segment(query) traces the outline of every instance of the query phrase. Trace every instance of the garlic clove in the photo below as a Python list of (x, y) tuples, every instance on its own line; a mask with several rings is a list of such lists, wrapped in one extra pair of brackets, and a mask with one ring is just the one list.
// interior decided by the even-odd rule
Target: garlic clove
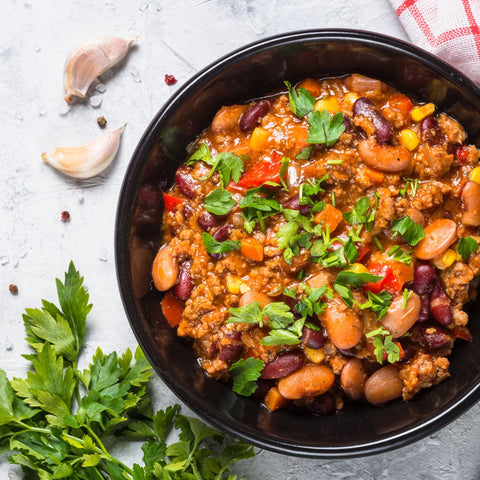
[(42, 153), (42, 159), (56, 169), (72, 177), (83, 179), (89, 178), (99, 174), (110, 165), (118, 150), (122, 133), (125, 127), (125, 125), (115, 130), (108, 132), (89, 143), (78, 147), (56, 147), (53, 151)]
[(119, 37), (100, 37), (85, 42), (79, 45), (71, 51), (66, 61), (64, 69), (64, 83), (65, 99), (67, 103), (70, 103), (72, 95), (84, 98), (89, 87), (94, 79), (116, 64), (125, 57), (128, 52), (130, 45), (136, 40), (136, 36), (127, 40)]

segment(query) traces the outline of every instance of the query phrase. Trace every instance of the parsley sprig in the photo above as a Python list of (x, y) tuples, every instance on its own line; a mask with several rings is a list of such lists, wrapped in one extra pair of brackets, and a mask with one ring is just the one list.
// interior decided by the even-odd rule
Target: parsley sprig
[(354, 302), (359, 308), (363, 310), (368, 308), (377, 314), (377, 320), (380, 320), (387, 312), (389, 308), (393, 298), (392, 294), (385, 290), (383, 290), (377, 294), (376, 294), (368, 290), (368, 299), (365, 303), (361, 304)]
[(345, 130), (345, 126), (343, 122), (343, 113), (338, 112), (332, 118), (327, 110), (323, 110), (320, 112), (317, 110), (308, 115), (308, 120), (310, 127), (308, 135), (307, 142), (313, 144), (324, 144), (328, 147), (333, 146)]
[(287, 86), (288, 92), (290, 109), (293, 114), (301, 118), (313, 111), (315, 104), (315, 98), (307, 89), (303, 88), (295, 88), (291, 86), (290, 82), (284, 80), (284, 84)]
[(248, 190), (239, 203), (240, 208), (242, 208), (242, 214), (244, 221), (244, 227), (247, 233), (251, 234), (257, 224), (259, 225), (261, 230), (265, 233), (265, 219), (281, 211), (283, 209), (276, 199), (270, 198), (271, 192), (266, 186), (277, 186), (268, 182), (265, 184), (256, 188)]
[(394, 342), (392, 336), (388, 330), (383, 327), (376, 328), (377, 329), (367, 333), (366, 338), (373, 338), (374, 353), (376, 357), (377, 363), (383, 363), (385, 355), (386, 354), (388, 363), (394, 363), (400, 359), (400, 349), (398, 345)]
[(377, 210), (378, 210), (379, 196), (375, 191), (374, 198), (374, 204), (371, 208), (371, 202), (370, 198), (365, 196), (360, 198), (355, 204), (353, 209), (350, 211), (342, 213), (344, 219), (350, 224), (353, 225), (365, 224), (367, 231), (371, 231), (373, 227)]
[(419, 224), (415, 223), (409, 216), (405, 216), (401, 218), (394, 221), (392, 227), (392, 232), (402, 235), (405, 241), (412, 246), (416, 246), (425, 236), (424, 228)]
[[(180, 480), (185, 479), (220, 480), (237, 478), (229, 475), (229, 468), (235, 461), (254, 456), (253, 447), (238, 441), (225, 443), (223, 434), (206, 425), (198, 419), (180, 415), (178, 405), (170, 406), (154, 414), (146, 388), (152, 369), (139, 347), (134, 354), (129, 350), (120, 356), (115, 352), (106, 355), (98, 348), (87, 368), (79, 370), (77, 365), (83, 342), (87, 315), (91, 308), (88, 295), (83, 285), (83, 279), (71, 262), (64, 281), (56, 280), (60, 306), (43, 300), (42, 309), (28, 309), (24, 317), (27, 340), (34, 352), (25, 357), (31, 362), (31, 369), (25, 379), (18, 378), (9, 381), (4, 371), (0, 370), (0, 449), (10, 453), (9, 462), (23, 466), (26, 478), (56, 479), (65, 478), (80, 480), (103, 479), (143, 480), (158, 479)], [(113, 455), (107, 448), (121, 436), (136, 440), (143, 439), (143, 462), (129, 466)], [(178, 430), (180, 439), (169, 445), (165, 439), (172, 429)]]

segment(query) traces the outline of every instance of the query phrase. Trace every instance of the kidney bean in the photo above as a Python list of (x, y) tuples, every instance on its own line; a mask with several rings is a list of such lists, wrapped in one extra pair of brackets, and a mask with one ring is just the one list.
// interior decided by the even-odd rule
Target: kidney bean
[(362, 360), (356, 358), (352, 358), (346, 363), (341, 372), (340, 380), (342, 388), (347, 395), (354, 400), (357, 400), (361, 398), (363, 394), (366, 377), (366, 371)]
[(365, 140), (361, 140), (358, 144), (358, 152), (361, 159), (366, 165), (374, 169), (389, 173), (395, 173), (404, 170), (410, 166), (411, 160), (411, 153), (402, 145), (395, 146), (379, 143), (373, 136)]
[(430, 116), (422, 120), (420, 124), (420, 130), (422, 134), (424, 141), (432, 146), (441, 144), (443, 142), (444, 136), (438, 124), (437, 120), (434, 117)]
[(288, 352), (280, 353), (276, 358), (265, 365), (261, 374), (261, 378), (266, 379), (277, 379), (285, 377), (302, 367), (304, 359), (303, 353), (299, 351), (290, 351)]
[(219, 359), (226, 362), (232, 362), (238, 359), (243, 349), (243, 344), (241, 340), (241, 332), (233, 331), (226, 335), (226, 337), (229, 341), (229, 343), (220, 344), (220, 348)]
[(194, 211), (193, 206), (192, 208), (188, 202), (186, 202), (183, 206), (182, 210), (183, 218), (184, 216), (185, 220), (189, 220), (191, 217)]
[(444, 347), (451, 339), (447, 332), (439, 327), (431, 327), (423, 327), (419, 330), (418, 335), (421, 344), (425, 347), (431, 349), (438, 349)]
[(354, 347), (361, 339), (363, 331), (363, 324), (359, 316), (351, 309), (347, 307), (339, 297), (335, 297), (334, 299), (329, 301), (326, 309), (322, 316), (328, 335), (331, 341), (337, 348), (344, 349), (348, 349)]
[(344, 115), (343, 118), (343, 122), (342, 122), (345, 127), (345, 132), (351, 134), (355, 133), (355, 129), (350, 118), (348, 116)]
[(239, 122), (240, 130), (243, 132), (248, 132), (254, 129), (258, 122), (263, 117), (269, 112), (271, 105), (270, 101), (266, 100), (262, 100), (250, 106), (240, 118)]
[(472, 226), (476, 226), (480, 225), (480, 185), (472, 180), (468, 180), (462, 189), (461, 193), (461, 197), (463, 205), (463, 210), (462, 223), (466, 225)]
[(304, 345), (308, 348), (315, 349), (319, 349), (323, 347), (325, 342), (325, 339), (321, 331), (314, 330), (307, 327), (303, 327), (301, 340)]
[(215, 230), (215, 231), (212, 235), (216, 241), (221, 242), (222, 242), (228, 239), (234, 227), (230, 224), (225, 224)]
[(257, 383), (257, 388), (253, 395), (257, 398), (261, 400), (265, 400), (264, 399), (270, 389), (275, 386), (275, 381), (271, 380), (267, 380), (259, 378), (256, 383)]
[(285, 208), (299, 211), (301, 215), (307, 215), (310, 211), (310, 206), (308, 205), (301, 205), (299, 202), (299, 195), (297, 194), (292, 197), (283, 203), (282, 206)]
[(158, 291), (165, 291), (170, 289), (175, 283), (179, 272), (179, 268), (176, 259), (172, 245), (167, 245), (160, 249), (155, 258), (152, 268), (152, 275), (155, 287)]
[(177, 279), (176, 284), (173, 288), (172, 293), (178, 298), (183, 301), (186, 301), (190, 296), (194, 286), (190, 273), (190, 262), (186, 261), (181, 264), (179, 269), (179, 273)]
[(414, 253), (417, 258), (424, 260), (429, 260), (439, 256), (446, 251), (449, 247), (457, 238), (457, 226), (455, 221), (445, 218), (434, 221), (425, 228), (425, 236), (414, 249)]
[(320, 395), (326, 392), (333, 384), (335, 380), (335, 376), (332, 370), (329, 366), (322, 364), (310, 364), (305, 366), (278, 381), (278, 388), (282, 396), (288, 399), (293, 400)]
[(421, 323), (429, 320), (430, 316), (430, 302), (429, 295), (426, 294), (421, 297), (421, 306), (419, 315), (417, 321)]
[(271, 297), (261, 292), (255, 290), (251, 290), (241, 295), (239, 302), (239, 306), (244, 306), (256, 302), (258, 302), (262, 308), (273, 301)]
[(438, 323), (443, 325), (447, 325), (451, 324), (453, 320), (453, 316), (451, 308), (451, 300), (447, 295), (441, 281), (437, 278), (433, 289), (430, 295), (430, 310), (432, 315)]
[(361, 97), (353, 104), (353, 112), (354, 116), (361, 115), (369, 118), (372, 122), (376, 130), (376, 138), (379, 143), (386, 143), (391, 139), (392, 129), (390, 122), (377, 110), (372, 102), (367, 97)]
[(323, 394), (315, 397), (312, 402), (305, 403), (306, 408), (307, 408), (311, 411), (316, 414), (324, 415), (328, 415), (333, 414), (336, 410), (335, 398), (329, 391)]
[(205, 210), (198, 216), (197, 221), (197, 222), (201, 228), (205, 231), (207, 231), (217, 226), (218, 222), (217, 218), (211, 213)]
[(421, 298), (414, 292), (412, 292), (404, 308), (404, 300), (403, 295), (399, 295), (393, 299), (387, 312), (381, 320), (381, 322), (385, 328), (389, 330), (393, 338), (398, 338), (404, 335), (416, 322), (419, 316), (421, 308)]
[(417, 352), (417, 348), (413, 345), (404, 341), (402, 344), (403, 352), (404, 352), (403, 356), (401, 360), (399, 360), (400, 363), (404, 363), (407, 362), (414, 357)]
[(346, 87), (351, 90), (357, 93), (374, 92), (379, 93), (383, 91), (384, 92), (388, 89), (387, 85), (379, 80), (362, 75), (358, 74), (353, 74), (345, 78), (344, 82)]
[(193, 198), (196, 194), (197, 186), (196, 182), (191, 175), (187, 167), (180, 167), (176, 172), (175, 177), (175, 181), (182, 192), (184, 194), (189, 198)]
[(352, 347), (353, 348), (347, 349), (338, 349), (339, 352), (344, 356), (350, 358), (358, 358), (358, 354), (356, 349)]
[(369, 377), (365, 383), (364, 394), (368, 402), (374, 405), (381, 405), (385, 403), (401, 396), (403, 384), (399, 377), (397, 368), (392, 365), (388, 365), (381, 368)]
[(435, 270), (433, 266), (429, 264), (416, 264), (414, 271), (414, 277), (412, 289), (419, 295), (424, 295), (430, 293), (435, 283), (436, 279), (436, 275)]

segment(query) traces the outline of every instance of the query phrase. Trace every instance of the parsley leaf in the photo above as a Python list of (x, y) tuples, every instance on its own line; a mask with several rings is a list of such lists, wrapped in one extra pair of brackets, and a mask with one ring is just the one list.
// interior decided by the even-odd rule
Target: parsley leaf
[(214, 160), (210, 152), (208, 144), (204, 141), (197, 149), (189, 158), (186, 163), (187, 167), (193, 164), (197, 161), (202, 161), (209, 165), (214, 165)]
[(298, 345), (301, 341), (298, 334), (284, 329), (279, 329), (277, 330), (271, 330), (268, 335), (263, 338), (260, 343), (267, 346), (280, 345)]
[(326, 303), (322, 301), (322, 297), (329, 298), (333, 298), (333, 291), (326, 285), (317, 288), (313, 288), (304, 283), (302, 283), (292, 289), (286, 288), (283, 293), (285, 295), (295, 299), (297, 298), (296, 294), (298, 289), (301, 288), (303, 293), (294, 308), (301, 316), (301, 318), (305, 319), (310, 316), (322, 314), (326, 307)]
[(313, 111), (315, 104), (315, 98), (307, 89), (301, 88), (295, 89), (287, 80), (283, 83), (287, 86), (288, 92), (290, 109), (292, 113), (301, 118)]
[(408, 289), (404, 289), (403, 292), (403, 299), (402, 308), (405, 309), (407, 308), (407, 303), (413, 292), (413, 291)]
[(204, 204), (204, 208), (210, 212), (216, 215), (225, 215), (229, 213), (236, 203), (232, 198), (232, 194), (229, 192), (220, 188), (217, 188), (209, 193), (205, 198)]
[(206, 177), (202, 177), (201, 180), (205, 180), (212, 177), (215, 172), (218, 171), (220, 178), (222, 188), (225, 188), (232, 179), (236, 183), (238, 182), (244, 170), (244, 163), (238, 156), (232, 153), (222, 152), (216, 158), (209, 173)]
[(243, 209), (242, 214), (244, 221), (244, 228), (250, 235), (258, 222), (262, 231), (265, 231), (265, 224), (264, 219), (281, 211), (282, 208), (278, 201), (272, 198), (264, 197), (271, 192), (263, 186), (247, 190), (245, 197), (240, 200), (239, 206)]
[(249, 396), (253, 394), (257, 388), (256, 382), (260, 376), (262, 370), (264, 366), (264, 364), (262, 360), (250, 357), (246, 359), (240, 359), (231, 366), (229, 370), (233, 380), (233, 391), (243, 396)]
[(257, 324), (261, 327), (263, 327), (263, 319), (262, 308), (258, 302), (254, 302), (237, 308), (231, 308), (227, 311), (232, 315), (227, 319), (226, 323), (238, 323)]
[(375, 203), (372, 209), (370, 211), (370, 205), (371, 201), (369, 197), (361, 197), (355, 204), (353, 210), (342, 213), (343, 217), (348, 223), (352, 225), (365, 224), (368, 232), (372, 230), (374, 223), (376, 212), (378, 208), (379, 196), (375, 191)]
[(349, 287), (356, 288), (363, 286), (365, 283), (370, 282), (374, 283), (382, 279), (383, 277), (367, 273), (358, 273), (348, 270), (342, 270), (337, 276), (334, 284), (334, 288), (340, 296), (349, 307), (353, 307), (353, 298), (352, 293)]
[(398, 245), (394, 245), (388, 250), (387, 254), (391, 257), (398, 261), (407, 265), (410, 266), (412, 259), (412, 251), (406, 252)]
[(315, 111), (308, 116), (308, 121), (310, 125), (307, 141), (308, 143), (319, 144), (326, 144), (327, 148), (333, 146), (341, 135), (345, 130), (345, 126), (343, 123), (343, 114), (339, 112), (334, 115), (331, 119), (330, 114), (327, 110), (321, 110), (323, 112)]
[(464, 262), (466, 262), (472, 254), (477, 252), (479, 245), (477, 241), (473, 238), (468, 236), (460, 239), (457, 246), (457, 251), (461, 257)]
[(363, 304), (357, 304), (358, 307), (363, 310), (367, 308), (377, 313), (377, 320), (380, 320), (387, 312), (390, 306), (393, 296), (387, 290), (383, 290), (377, 294), (376, 294), (368, 290), (368, 301)]
[(203, 232), (201, 235), (202, 241), (204, 245), (207, 252), (212, 253), (218, 254), (231, 252), (231, 251), (240, 249), (241, 246), (240, 241), (227, 240), (222, 242), (218, 242), (213, 236), (206, 232)]
[(271, 329), (281, 329), (286, 327), (293, 323), (294, 317), (288, 305), (282, 302), (273, 302), (266, 305), (263, 310), (263, 315), (267, 316), (269, 320), (269, 325)]
[(314, 146), (312, 145), (310, 145), (301, 150), (296, 156), (295, 158), (299, 160), (309, 160), (312, 154)]
[(389, 331), (383, 327), (376, 328), (377, 329), (367, 333), (366, 338), (373, 338), (374, 353), (376, 357), (378, 363), (383, 363), (384, 356), (387, 355), (387, 361), (390, 363), (394, 363), (400, 359), (400, 349), (398, 345), (394, 342), (392, 337)]
[(425, 237), (425, 233), (423, 227), (411, 220), (409, 216), (405, 216), (401, 218), (394, 221), (392, 227), (392, 232), (402, 235), (405, 241), (412, 246), (415, 246)]

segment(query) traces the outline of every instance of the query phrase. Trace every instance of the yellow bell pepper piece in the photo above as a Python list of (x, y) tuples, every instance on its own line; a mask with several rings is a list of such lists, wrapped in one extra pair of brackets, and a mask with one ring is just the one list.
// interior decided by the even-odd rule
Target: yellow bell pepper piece
[(431, 103), (429, 103), (413, 108), (411, 112), (411, 117), (415, 122), (419, 122), (428, 116), (432, 115), (434, 113), (435, 109), (435, 104)]
[(471, 180), (479, 184), (480, 184), (480, 167), (475, 167), (470, 173), (469, 177), (470, 179)]
[(361, 98), (357, 94), (353, 92), (350, 92), (346, 94), (342, 100), (343, 105), (351, 109), (358, 98)]
[(326, 110), (330, 113), (334, 114), (339, 112), (340, 110), (340, 104), (337, 98), (333, 96), (328, 96), (330, 97), (323, 97), (316, 102), (315, 105), (314, 109), (318, 111)]
[(270, 135), (270, 131), (267, 130), (260, 127), (256, 127), (253, 131), (250, 138), (250, 146), (252, 150), (257, 151), (261, 151), (266, 145), (268, 139)]
[(226, 278), (226, 283), (228, 292), (234, 294), (241, 294), (245, 293), (250, 290), (250, 287), (239, 277), (235, 275), (227, 275)]
[(313, 349), (306, 347), (304, 347), (304, 352), (308, 359), (312, 362), (316, 364), (318, 364), (324, 361), (325, 357), (324, 349), (323, 348), (317, 349)]
[(416, 149), (419, 143), (419, 139), (418, 136), (413, 130), (409, 129), (404, 129), (400, 131), (400, 143), (404, 146), (410, 151), (412, 151)]
[(355, 273), (369, 273), (369, 271), (363, 264), (357, 263), (355, 263), (351, 265), (349, 270)]

